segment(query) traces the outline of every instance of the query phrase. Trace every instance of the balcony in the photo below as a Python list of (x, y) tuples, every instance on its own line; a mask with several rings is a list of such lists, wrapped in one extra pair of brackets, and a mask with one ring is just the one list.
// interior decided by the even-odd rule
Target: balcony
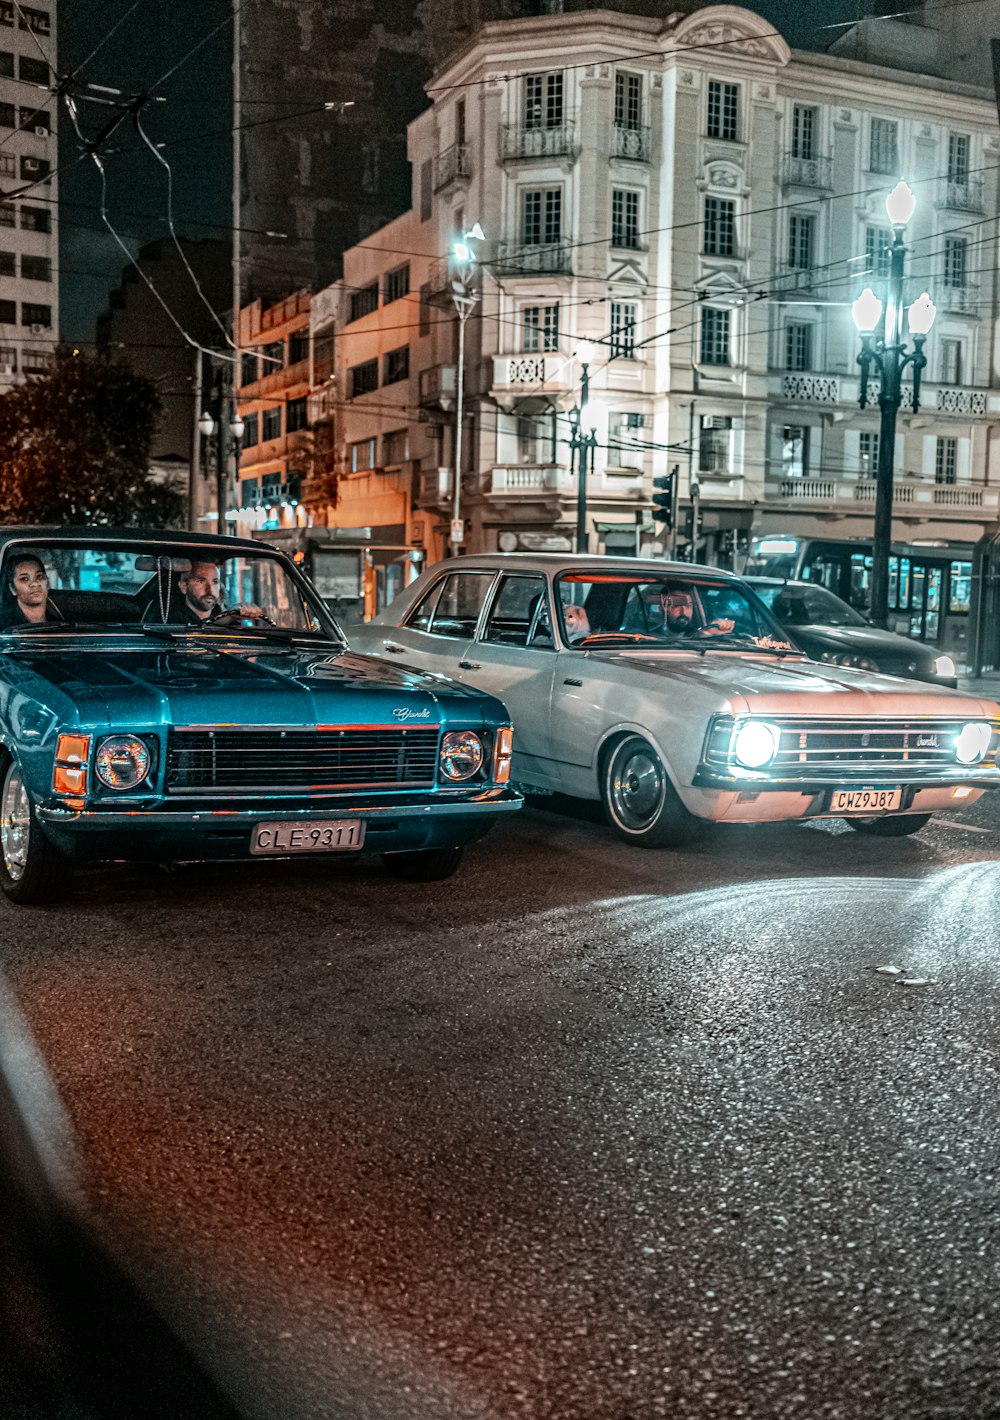
[(491, 394), (501, 406), (509, 410), (518, 404), (533, 397), (541, 399), (544, 404), (551, 403), (552, 396), (568, 395), (579, 384), (573, 360), (558, 353), (524, 353), (514, 355), (493, 357)]
[(962, 180), (949, 179), (944, 182), (942, 193), (936, 203), (937, 208), (963, 213), (984, 214), (983, 187), (982, 179), (967, 177)]
[(840, 403), (840, 377), (819, 374), (801, 373), (786, 373), (782, 378), (781, 393), (783, 398), (799, 402), (828, 405)]
[(520, 124), (504, 125), (501, 131), (501, 156), (505, 161), (539, 159), (575, 156), (575, 129), (571, 121), (549, 127), (531, 127)]
[(829, 190), (832, 186), (832, 161), (830, 157), (800, 157), (787, 153), (783, 156), (781, 170), (781, 182), (784, 187), (796, 186), (819, 190)]
[(521, 465), (492, 469), (487, 494), (496, 497), (549, 497), (572, 491), (575, 487), (575, 480), (570, 470), (566, 467), (555, 465)]
[(422, 407), (434, 407), (449, 411), (454, 408), (456, 397), (456, 367), (451, 365), (438, 365), (419, 371), (419, 402)]
[(651, 128), (645, 124), (630, 127), (614, 124), (612, 131), (612, 136), (610, 156), (614, 159), (621, 159), (648, 163), (651, 158)]
[(819, 279), (814, 268), (810, 267), (794, 266), (785, 263), (779, 268), (778, 275), (782, 294), (793, 292), (811, 292)]
[(939, 308), (946, 313), (977, 317), (981, 314), (980, 307), (980, 290), (978, 285), (966, 284), (964, 285), (946, 285), (941, 289), (939, 299)]
[(458, 181), (467, 181), (471, 176), (471, 164), (470, 149), (466, 143), (452, 145), (440, 153), (434, 158), (433, 177), (434, 192), (443, 191)]
[(571, 275), (571, 266), (568, 246), (563, 242), (528, 243), (529, 242), (498, 242), (494, 269), (498, 273), (510, 276), (519, 275)]
[[(964, 517), (971, 514), (992, 520), (1000, 514), (1000, 488), (977, 484), (940, 485), (921, 478), (908, 478), (893, 483), (893, 508), (900, 516), (933, 517)], [(765, 496), (798, 506), (833, 511), (846, 511), (850, 507), (874, 511), (877, 484), (873, 479), (849, 480), (814, 479), (806, 477), (767, 481)]]

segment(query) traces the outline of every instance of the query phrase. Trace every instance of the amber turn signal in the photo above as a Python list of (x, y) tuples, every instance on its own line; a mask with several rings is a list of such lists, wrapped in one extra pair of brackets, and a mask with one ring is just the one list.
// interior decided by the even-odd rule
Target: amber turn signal
[(509, 782), (511, 770), (512, 738), (512, 729), (508, 727), (502, 727), (497, 731), (494, 754), (494, 779), (496, 783), (500, 784)]

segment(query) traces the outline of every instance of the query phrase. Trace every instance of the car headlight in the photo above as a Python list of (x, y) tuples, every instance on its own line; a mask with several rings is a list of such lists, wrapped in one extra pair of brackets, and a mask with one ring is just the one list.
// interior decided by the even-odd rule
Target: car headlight
[(147, 777), (151, 764), (150, 751), (146, 744), (136, 736), (116, 735), (105, 739), (99, 744), (95, 760), (95, 769), (98, 779), (107, 787), (117, 790), (125, 790), (135, 787)]
[(777, 753), (780, 741), (780, 728), (763, 721), (750, 721), (743, 724), (737, 732), (733, 744), (733, 752), (738, 762), (746, 768), (757, 769), (769, 763)]
[(466, 780), (472, 777), (481, 769), (484, 759), (484, 751), (482, 742), (479, 736), (471, 730), (446, 732), (442, 739), (440, 753), (440, 763), (443, 774), (449, 779), (456, 781)]
[(951, 678), (956, 676), (956, 666), (954, 660), (949, 656), (943, 655), (935, 658), (933, 665), (933, 670), (934, 674), (942, 677)]
[(958, 761), (964, 764), (973, 764), (982, 760), (988, 751), (992, 733), (990, 724), (982, 722), (968, 722), (962, 728), (957, 737), (955, 744), (955, 754)]

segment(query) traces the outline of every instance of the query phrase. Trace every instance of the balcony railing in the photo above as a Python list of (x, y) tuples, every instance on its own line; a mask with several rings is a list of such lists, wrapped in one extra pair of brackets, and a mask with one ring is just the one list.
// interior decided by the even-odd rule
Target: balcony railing
[(782, 158), (781, 181), (783, 186), (798, 186), (824, 190), (832, 187), (832, 160), (829, 156), (801, 157), (787, 153)]
[(964, 285), (946, 285), (940, 290), (939, 305), (942, 310), (948, 313), (965, 315), (974, 317), (980, 315), (980, 290), (978, 285), (966, 284)]
[[(893, 482), (893, 505), (901, 509), (921, 509), (934, 516), (947, 516), (951, 509), (958, 516), (970, 511), (993, 517), (1000, 511), (1000, 487), (966, 484), (937, 484), (924, 479), (914, 478)], [(766, 494), (794, 504), (824, 506), (850, 504), (874, 508), (877, 485), (875, 480), (866, 477), (857, 481), (806, 478), (779, 479), (767, 482)]]
[(434, 190), (439, 191), (460, 180), (465, 180), (471, 177), (471, 159), (468, 144), (453, 144), (434, 158), (433, 181)]
[(438, 365), (421, 370), (419, 376), (419, 398), (421, 406), (435, 406), (447, 411), (454, 407), (456, 396), (456, 367), (452, 365)]
[(493, 389), (526, 395), (555, 390), (567, 390), (573, 386), (574, 367), (572, 361), (562, 354), (554, 353), (528, 353), (493, 357)]
[(987, 394), (986, 390), (938, 387), (936, 391), (936, 407), (939, 412), (963, 415), (985, 415), (987, 411)]
[(568, 468), (556, 465), (521, 465), (516, 466), (493, 468), (488, 493), (495, 496), (552, 494), (571, 490), (574, 486), (574, 477)]
[(943, 185), (943, 191), (936, 205), (943, 209), (960, 212), (982, 213), (985, 211), (983, 199), (983, 179), (968, 177), (962, 180), (946, 179)]
[(501, 131), (501, 155), (506, 160), (531, 159), (572, 156), (575, 152), (575, 130), (573, 122), (567, 122), (550, 127), (529, 127), (522, 124), (505, 125)]
[(813, 403), (834, 404), (840, 402), (840, 382), (837, 376), (803, 373), (786, 373), (782, 378), (782, 397), (789, 399)]
[(641, 125), (630, 127), (614, 124), (612, 131), (611, 158), (649, 162), (651, 157), (651, 130), (649, 126)]
[(779, 278), (783, 292), (794, 291), (811, 291), (818, 278), (815, 269), (810, 267), (794, 266), (785, 263), (779, 269)]
[(511, 242), (498, 242), (495, 266), (497, 270), (507, 275), (532, 274), (569, 275), (571, 270), (568, 246), (560, 241), (541, 243)]

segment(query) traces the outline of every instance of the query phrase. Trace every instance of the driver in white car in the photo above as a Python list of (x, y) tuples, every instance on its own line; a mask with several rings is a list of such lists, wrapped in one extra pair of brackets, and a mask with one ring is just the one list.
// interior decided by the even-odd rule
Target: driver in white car
[(704, 625), (698, 626), (693, 596), (690, 591), (662, 589), (659, 595), (659, 599), (663, 620), (663, 631), (676, 636), (686, 636), (693, 633), (707, 635), (724, 635), (733, 633), (735, 624), (732, 619), (718, 618)]

